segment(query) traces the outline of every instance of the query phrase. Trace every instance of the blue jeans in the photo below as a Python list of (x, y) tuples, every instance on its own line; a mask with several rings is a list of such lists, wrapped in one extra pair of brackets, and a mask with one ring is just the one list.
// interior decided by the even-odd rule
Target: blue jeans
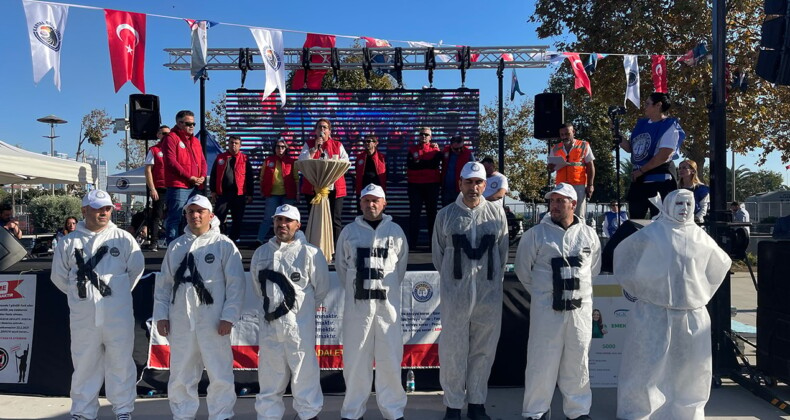
[(272, 228), (273, 222), (272, 218), (277, 207), (284, 204), (295, 205), (295, 199), (290, 199), (283, 195), (274, 195), (265, 198), (265, 212), (259, 228), (257, 241), (264, 242), (269, 231)]
[(167, 211), (167, 216), (165, 224), (166, 238), (167, 245), (180, 235), (186, 225), (183, 215), (183, 208), (189, 198), (197, 194), (198, 190), (195, 188), (182, 188), (168, 187), (166, 195)]

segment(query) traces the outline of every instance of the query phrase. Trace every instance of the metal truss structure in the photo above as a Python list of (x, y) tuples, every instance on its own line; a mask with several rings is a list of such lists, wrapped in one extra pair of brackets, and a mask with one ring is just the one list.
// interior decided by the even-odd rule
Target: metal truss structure
[[(502, 47), (421, 47), (413, 48), (387, 47), (365, 48), (286, 48), (282, 58), (287, 70), (311, 69), (318, 70), (340, 69), (345, 70), (357, 69), (368, 70), (403, 70), (496, 69), (502, 64), (502, 56), (506, 54), (513, 58), (503, 63), (505, 68), (543, 68), (550, 62), (547, 53), (548, 46), (504, 46)], [(208, 50), (207, 59), (207, 70), (265, 70), (263, 60), (258, 48), (213, 48)], [(167, 52), (170, 60), (164, 66), (172, 70), (189, 70), (191, 61), (191, 49), (181, 48), (167, 48)]]

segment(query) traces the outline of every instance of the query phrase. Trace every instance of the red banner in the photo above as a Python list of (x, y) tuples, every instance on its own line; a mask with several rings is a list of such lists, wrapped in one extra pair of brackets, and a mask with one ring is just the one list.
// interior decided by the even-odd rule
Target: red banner
[(663, 55), (652, 55), (652, 78), (655, 92), (664, 93), (668, 93), (667, 86), (666, 61), (666, 57)]
[(575, 76), (575, 89), (582, 87), (586, 88), (590, 96), (592, 96), (591, 89), (591, 85), (590, 81), (583, 64), (578, 53), (573, 53), (565, 52), (564, 54), (567, 56), (573, 69)]
[(21, 280), (0, 281), (0, 300), (11, 299), (15, 299), (24, 298), (24, 296), (15, 289), (21, 284), (23, 280), (19, 279)]
[[(335, 36), (331, 35), (307, 34), (306, 40), (303, 46), (309, 48), (315, 47), (330, 48), (335, 47)], [(321, 88), (322, 81), (324, 76), (328, 70), (309, 70), (307, 76), (307, 88), (316, 90)], [(292, 89), (299, 90), (304, 87), (304, 70), (296, 70), (292, 80)], [(311, 62), (321, 62), (322, 60), (319, 55), (311, 55)]]
[(146, 14), (135, 13), (105, 9), (105, 14), (109, 48), (115, 91), (117, 92), (127, 81), (131, 80), (133, 85), (138, 88), (141, 92), (145, 93), (144, 71), (146, 29)]

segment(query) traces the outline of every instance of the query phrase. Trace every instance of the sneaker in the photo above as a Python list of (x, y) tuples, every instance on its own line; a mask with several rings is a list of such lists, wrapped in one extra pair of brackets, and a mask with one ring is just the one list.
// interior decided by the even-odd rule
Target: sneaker
[(527, 419), (529, 420), (550, 420), (551, 416), (551, 412), (549, 409), (549, 411), (543, 414), (542, 416), (538, 417), (531, 417)]
[(71, 420), (89, 420), (88, 418), (80, 415), (72, 414), (71, 416)]
[(120, 413), (116, 415), (116, 420), (132, 420), (132, 416), (131, 413)]
[(491, 417), (486, 414), (485, 408), (483, 404), (473, 404), (469, 403), (468, 408), (467, 417), (473, 420), (491, 420)]
[(461, 418), (461, 409), (449, 408), (449, 406), (446, 410), (446, 413), (443, 419), (444, 420), (460, 420)]

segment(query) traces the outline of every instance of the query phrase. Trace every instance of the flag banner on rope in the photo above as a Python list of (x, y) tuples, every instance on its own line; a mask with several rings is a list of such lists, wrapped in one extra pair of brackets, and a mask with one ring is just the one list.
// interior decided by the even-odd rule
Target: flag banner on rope
[(589, 77), (592, 77), (597, 68), (598, 60), (605, 58), (607, 54), (601, 54), (592, 52), (594, 53), (590, 54), (589, 55), (586, 62), (585, 69)]
[(575, 82), (574, 89), (577, 89), (583, 87), (587, 90), (589, 95), (592, 96), (591, 89), (591, 84), (588, 76), (586, 72), (583, 64), (580, 58), (579, 53), (573, 53), (565, 52), (564, 55), (566, 55), (571, 65), (575, 75)]
[(276, 88), (279, 89), (281, 104), (283, 107), (286, 102), (286, 81), (284, 57), (284, 50), (281, 31), (273, 30), (272, 31), (258, 28), (250, 28), (263, 59), (266, 71), (266, 78), (264, 92), (261, 101), (265, 100)]
[[(303, 47), (309, 48), (316, 47), (327, 48), (331, 48), (335, 47), (336, 39), (334, 35), (328, 35), (308, 33)], [(327, 73), (327, 70), (309, 70), (307, 76), (307, 88), (315, 90), (320, 89), (324, 75)], [(297, 90), (304, 88), (304, 69), (295, 70), (292, 82), (292, 89)], [(311, 54), (310, 62), (320, 62), (322, 59), (320, 55)]]
[(114, 85), (116, 93), (128, 80), (143, 93), (145, 93), (144, 68), (146, 32), (146, 15), (138, 13), (105, 9), (105, 15), (109, 48)]
[(682, 56), (677, 59), (676, 58), (676, 62), (680, 62), (689, 66), (694, 66), (701, 62), (709, 56), (709, 52), (708, 51), (705, 43), (700, 43), (695, 47)]
[(513, 67), (512, 72), (511, 85), (510, 100), (513, 101), (515, 97), (516, 92), (523, 96), (525, 94), (520, 90), (519, 83), (516, 73), (516, 69), (514, 68)]
[(60, 57), (68, 12), (68, 6), (23, 0), (23, 5), (27, 21), (27, 28), (30, 40), (34, 83), (38, 84), (43, 77), (50, 69), (54, 69), (54, 83), (58, 90), (61, 90), (60, 69)]
[(639, 88), (640, 84), (638, 64), (637, 55), (624, 55), (624, 66), (627, 84), (624, 102), (626, 106), (629, 99), (638, 109), (640, 106), (640, 90)]
[[(366, 48), (387, 47), (392, 47), (388, 40), (379, 39), (368, 37), (360, 37), (360, 39), (364, 40)], [(370, 60), (374, 63), (378, 63), (382, 64), (391, 62), (390, 58), (382, 54), (373, 54)], [(379, 75), (388, 74), (395, 72), (392, 70), (388, 70), (377, 68), (375, 68), (374, 72)]]
[(203, 20), (198, 21), (190, 19), (185, 19), (191, 30), (191, 63), (190, 72), (194, 82), (198, 80), (205, 74), (207, 59), (207, 30), (211, 27), (215, 26), (219, 23)]
[(651, 74), (655, 92), (664, 93), (668, 93), (667, 83), (666, 58), (664, 55), (651, 55), (652, 65), (652, 69)]

